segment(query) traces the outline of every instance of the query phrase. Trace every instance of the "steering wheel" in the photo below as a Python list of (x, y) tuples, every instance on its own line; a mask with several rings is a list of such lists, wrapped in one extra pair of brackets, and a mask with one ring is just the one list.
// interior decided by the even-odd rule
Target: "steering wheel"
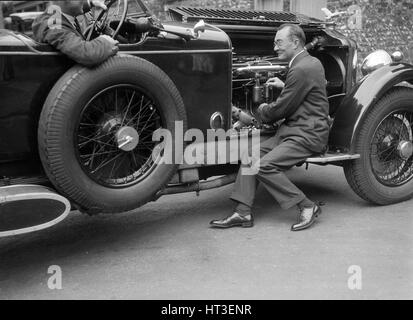
[[(128, 10), (128, 0), (112, 0), (108, 1), (104, 1), (107, 7), (107, 10), (102, 10), (93, 24), (86, 28), (84, 35), (87, 41), (91, 40), (93, 35), (95, 34), (99, 35), (103, 34), (105, 30), (110, 30), (110, 36), (115, 39), (118, 35), (120, 30), (126, 19)], [(115, 31), (109, 27), (110, 22), (115, 20), (119, 20), (119, 24), (117, 26)]]

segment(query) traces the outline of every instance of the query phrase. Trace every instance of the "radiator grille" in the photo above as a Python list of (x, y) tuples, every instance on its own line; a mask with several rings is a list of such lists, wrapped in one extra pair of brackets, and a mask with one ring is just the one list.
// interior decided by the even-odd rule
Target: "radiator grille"
[(244, 10), (222, 9), (202, 8), (180, 7), (170, 8), (169, 11), (173, 20), (178, 21), (191, 22), (195, 22), (201, 19), (211, 23), (232, 24), (272, 25), (279, 25), (283, 23), (295, 23), (299, 24), (312, 23), (320, 23), (321, 21), (297, 14), (286, 12), (266, 11)]

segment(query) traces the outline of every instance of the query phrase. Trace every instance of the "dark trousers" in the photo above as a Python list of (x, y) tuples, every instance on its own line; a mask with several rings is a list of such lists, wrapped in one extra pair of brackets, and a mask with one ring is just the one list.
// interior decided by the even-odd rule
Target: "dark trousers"
[(294, 185), (287, 177), (284, 172), (299, 163), (304, 161), (314, 153), (298, 143), (291, 140), (280, 142), (276, 135), (261, 143), (260, 148), (260, 161), (258, 173), (255, 175), (247, 175), (243, 174), (243, 170), (239, 170), (234, 189), (230, 199), (247, 205), (251, 207), (253, 204), (258, 183), (260, 181), (280, 205), (284, 209), (290, 208), (297, 204), (306, 198), (303, 192)]

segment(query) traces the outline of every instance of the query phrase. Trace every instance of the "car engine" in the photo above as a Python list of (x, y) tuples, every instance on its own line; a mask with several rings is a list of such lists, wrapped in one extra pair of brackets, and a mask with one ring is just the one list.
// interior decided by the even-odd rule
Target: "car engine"
[(265, 127), (269, 129), (267, 124), (263, 124), (257, 112), (259, 105), (263, 103), (269, 103), (275, 100), (279, 95), (281, 91), (265, 83), (271, 78), (277, 77), (284, 81), (288, 70), (287, 63), (281, 63), (275, 56), (265, 57), (238, 56), (234, 55), (233, 64), (233, 95), (232, 100), (233, 106), (232, 110), (233, 122), (233, 128), (237, 130), (250, 127), (261, 128)]

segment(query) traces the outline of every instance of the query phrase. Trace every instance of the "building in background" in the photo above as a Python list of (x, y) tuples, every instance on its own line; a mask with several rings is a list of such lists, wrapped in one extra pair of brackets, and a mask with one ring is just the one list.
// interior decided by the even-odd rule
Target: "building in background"
[(320, 8), (327, 7), (327, 0), (310, 0), (312, 1), (304, 0), (291, 0), (287, 1), (283, 0), (254, 0), (254, 6), (256, 10), (286, 11), (295, 12), (305, 14), (312, 17), (320, 19), (326, 18)]

